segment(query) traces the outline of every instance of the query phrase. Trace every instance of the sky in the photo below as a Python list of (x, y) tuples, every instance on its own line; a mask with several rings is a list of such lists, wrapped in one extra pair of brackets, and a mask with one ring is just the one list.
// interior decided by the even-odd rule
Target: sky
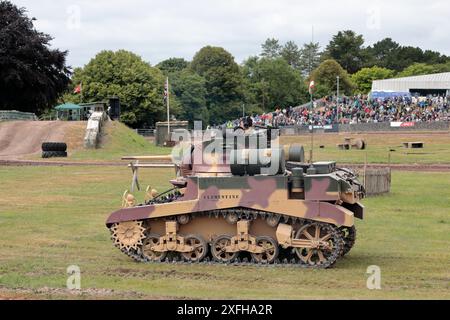
[(170, 57), (182, 57), (190, 61), (197, 51), (206, 45), (221, 46), (230, 52), (239, 64), (251, 55), (259, 55), (262, 44), (268, 37), (278, 38), (281, 43), (292, 40), (300, 46), (313, 38), (323, 49), (337, 31), (351, 29), (364, 36), (366, 46), (384, 38), (389, 37), (403, 45), (417, 46), (450, 55), (450, 0), (374, 0), (368, 1), (348, 0), (336, 1), (314, 0), (305, 1), (283, 0), (146, 0), (12, 0), (15, 4), (28, 10), (28, 16), (36, 18), (35, 27), (40, 31), (50, 34), (53, 38), (52, 47), (68, 51), (68, 66), (82, 67), (101, 50), (111, 50), (126, 49), (134, 52), (153, 65)]

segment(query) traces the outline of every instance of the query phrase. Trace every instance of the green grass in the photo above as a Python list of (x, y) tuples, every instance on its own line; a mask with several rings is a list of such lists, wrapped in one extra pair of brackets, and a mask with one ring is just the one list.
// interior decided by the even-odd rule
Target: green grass
[(123, 124), (118, 122), (108, 122), (104, 128), (103, 134), (101, 140), (101, 147), (93, 150), (81, 149), (76, 151), (70, 156), (69, 160), (120, 160), (121, 157), (127, 155), (138, 155), (161, 154), (170, 154), (170, 148), (158, 147), (148, 141), (143, 137)]
[[(396, 164), (434, 164), (439, 163), (446, 164), (450, 164), (450, 136), (448, 132), (433, 133), (415, 132), (400, 132), (391, 134), (381, 133), (372, 133), (368, 134), (361, 133), (319, 134), (314, 136), (314, 153), (313, 158), (315, 161), (324, 160), (333, 160), (342, 163), (364, 163), (366, 158), (368, 163), (386, 163), (390, 162)], [(360, 138), (364, 139), (367, 144), (366, 150), (341, 150), (336, 147), (337, 143), (343, 143), (345, 137)], [(283, 136), (280, 140), (282, 144), (296, 143), (300, 143), (304, 146), (306, 159), (309, 159), (309, 153), (311, 142), (310, 134), (301, 136)], [(407, 142), (410, 141), (420, 141), (424, 142), (424, 149), (410, 149), (402, 147), (402, 142)], [(325, 148), (318, 148), (321, 144)]]
[[(339, 261), (334, 268), (326, 270), (307, 270), (290, 267), (259, 267), (164, 265), (142, 264), (134, 262), (112, 246), (104, 222), (109, 213), (120, 206), (122, 192), (130, 185), (130, 171), (124, 167), (0, 167), (1, 194), (0, 202), (0, 297), (2, 291), (14, 296), (26, 293), (32, 297), (55, 298), (232, 298), (241, 299), (354, 298), (432, 299), (437, 298), (450, 299), (449, 275), (450, 249), (450, 173), (394, 172), (391, 195), (363, 200), (368, 210), (364, 221), (357, 221), (358, 235), (357, 243), (349, 255)], [(168, 169), (153, 169), (142, 172), (141, 182), (162, 190), (168, 186), (167, 180), (173, 173)], [(82, 295), (74, 296), (63, 290), (67, 280), (66, 267), (73, 264), (81, 268)], [(366, 270), (369, 265), (381, 266), (382, 290), (367, 290), (366, 285)]]

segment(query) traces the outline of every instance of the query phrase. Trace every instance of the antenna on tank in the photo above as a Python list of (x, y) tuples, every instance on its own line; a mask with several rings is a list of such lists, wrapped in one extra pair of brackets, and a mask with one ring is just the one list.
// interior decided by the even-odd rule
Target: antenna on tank
[[(309, 89), (310, 97), (311, 117), (311, 137), (310, 158), (310, 162), (312, 165), (313, 161), (313, 155), (314, 135), (313, 137), (314, 129), (313, 112), (314, 108), (313, 103), (313, 99), (314, 81), (312, 78), (312, 50), (310, 47), (309, 58), (310, 79)], [(311, 33), (311, 47), (314, 41), (314, 27), (312, 24)]]
[[(312, 69), (312, 51), (310, 47), (309, 58), (309, 73), (311, 77)], [(312, 25), (311, 28), (311, 47), (314, 42), (314, 25)]]

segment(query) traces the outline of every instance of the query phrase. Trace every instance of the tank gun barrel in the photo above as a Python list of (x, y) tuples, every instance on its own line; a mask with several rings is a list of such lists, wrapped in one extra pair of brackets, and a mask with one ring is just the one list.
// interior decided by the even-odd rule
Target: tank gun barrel
[(131, 167), (138, 168), (172, 168), (176, 165), (175, 164), (169, 163), (141, 163), (137, 164), (129, 164), (128, 167), (133, 168)]
[(170, 155), (162, 155), (144, 156), (124, 156), (120, 159), (124, 160), (128, 160), (151, 161), (151, 160), (158, 161), (168, 161), (173, 162), (173, 160), (172, 155), (168, 154)]

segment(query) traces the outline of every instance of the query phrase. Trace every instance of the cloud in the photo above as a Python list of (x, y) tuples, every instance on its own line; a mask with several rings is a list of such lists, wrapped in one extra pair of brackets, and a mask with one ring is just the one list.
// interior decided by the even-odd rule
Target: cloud
[(308, 1), (280, 0), (282, 1), (256, 0), (174, 0), (168, 1), (158, 0), (148, 1), (130, 0), (126, 1), (116, 0), (73, 0), (51, 1), (15, 0), (15, 4), (27, 8), (29, 15), (37, 18), (36, 27), (41, 31), (48, 33), (54, 37), (53, 46), (65, 50), (69, 50), (68, 63), (74, 67), (86, 64), (95, 54), (104, 49), (126, 49), (138, 53), (147, 61), (154, 64), (169, 57), (182, 57), (189, 59), (204, 45), (213, 45), (222, 46), (233, 54), (239, 63), (250, 55), (257, 55), (260, 51), (260, 45), (267, 37), (275, 37), (283, 42), (292, 40), (300, 44), (310, 41), (312, 25), (314, 28), (314, 39), (324, 47), (338, 30), (351, 29), (364, 35), (367, 45), (389, 36), (399, 43), (439, 51), (450, 56), (450, 35), (447, 31), (450, 27), (450, 21), (447, 16), (450, 11), (450, 5), (448, 1), (431, 0), (426, 3), (418, 0), (403, 1), (377, 0), (364, 4), (357, 0), (329, 1), (322, 0)]

